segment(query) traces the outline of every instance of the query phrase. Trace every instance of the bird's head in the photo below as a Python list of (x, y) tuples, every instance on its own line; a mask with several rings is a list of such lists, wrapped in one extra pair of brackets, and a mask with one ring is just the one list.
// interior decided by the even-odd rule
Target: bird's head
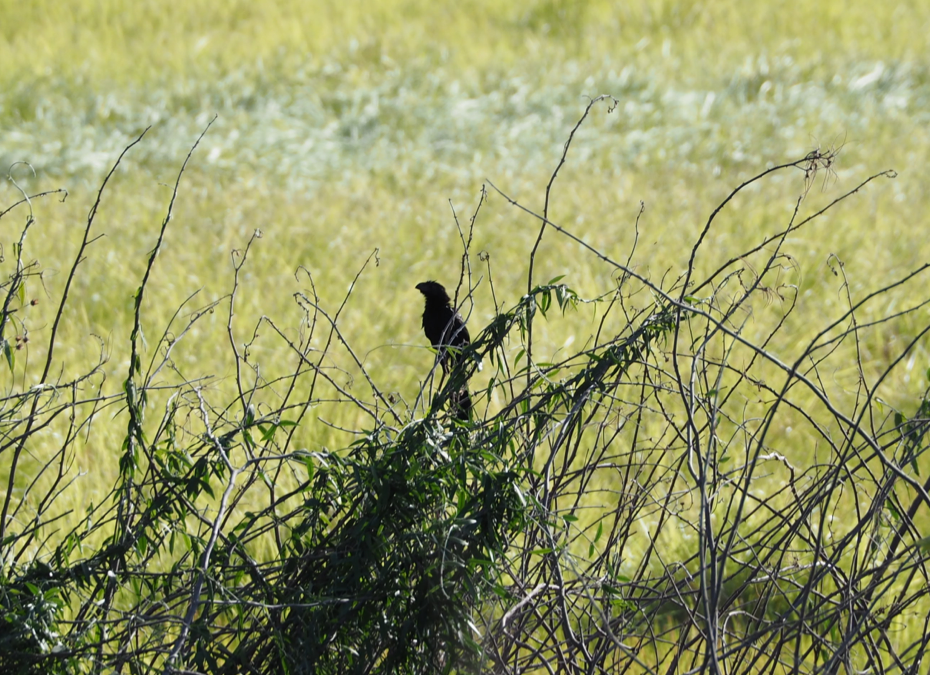
[(437, 282), (430, 280), (419, 283), (416, 285), (416, 289), (424, 295), (427, 300), (439, 301), (440, 302), (449, 303), (450, 299), (446, 290), (442, 285)]

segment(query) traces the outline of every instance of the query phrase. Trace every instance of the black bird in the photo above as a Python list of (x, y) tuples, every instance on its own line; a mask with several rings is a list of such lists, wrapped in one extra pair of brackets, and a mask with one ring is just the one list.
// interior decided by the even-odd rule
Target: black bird
[[(425, 305), (422, 317), (422, 325), (426, 336), (437, 352), (437, 358), (446, 376), (462, 361), (462, 351), (470, 342), (470, 337), (463, 318), (453, 308), (448, 293), (441, 284), (431, 280), (419, 283), (416, 287), (425, 297)], [(453, 396), (453, 403), (457, 411), (459, 419), (466, 420), (470, 419), (472, 403), (467, 384), (463, 384), (461, 390)]]

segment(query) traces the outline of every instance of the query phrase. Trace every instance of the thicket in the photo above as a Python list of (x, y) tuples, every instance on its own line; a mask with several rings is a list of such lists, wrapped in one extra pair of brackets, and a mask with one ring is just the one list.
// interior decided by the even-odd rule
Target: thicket
[[(55, 347), (90, 241), (109, 178), (144, 134), (124, 150), (98, 192), (50, 327), (30, 333), (28, 307), (42, 271), (25, 242), (37, 223), (33, 204), (56, 193), (25, 194), (1, 212), (4, 254), (15, 264), (2, 282), (0, 456), (5, 482), (0, 523), (0, 671), (7, 673), (338, 673), (917, 672), (930, 639), (926, 523), (928, 396), (894, 411), (881, 388), (928, 330), (925, 266), (855, 299), (845, 283), (846, 309), (780, 352), (771, 349), (798, 307), (797, 263), (784, 246), (792, 235), (825, 219), (832, 208), (890, 171), (874, 175), (820, 209), (805, 211), (805, 196), (816, 179), (832, 169), (836, 152), (820, 150), (766, 170), (736, 187), (699, 228), (684, 269), (650, 279), (635, 247), (618, 261), (549, 219), (550, 198), (576, 131), (601, 98), (591, 102), (570, 136), (546, 190), (535, 247), (527, 254), (526, 295), (483, 328), (471, 322), (470, 358), (445, 382), (434, 369), (413, 402), (382, 388), (340, 330), (340, 318), (353, 301), (351, 289), (337, 308), (322, 306), (309, 269), (297, 271), (306, 291), (296, 294), (294, 329), (263, 317), (244, 346), (234, 319), (237, 293), (255, 236), (235, 257), (230, 294), (194, 311), (185, 306), (156, 325), (143, 326), (142, 309), (191, 150), (182, 168), (134, 298), (130, 364), (119, 393), (101, 389), (106, 359), (74, 377), (55, 360)], [(716, 218), (740, 192), (792, 171), (799, 195), (788, 220), (709, 273), (700, 274)], [(561, 278), (540, 284), (533, 272), (542, 239), (571, 239), (615, 271), (600, 297), (583, 299)], [(231, 388), (213, 386), (205, 373), (182, 372), (175, 361), (194, 325), (213, 312), (224, 312), (235, 374)], [(120, 476), (105, 500), (72, 505), (75, 455), (111, 424), (125, 429), (121, 447), (111, 448)], [(597, 305), (600, 327), (583, 346), (552, 363), (537, 357), (540, 321), (569, 321), (587, 302)], [(460, 297), (466, 306), (479, 276), (493, 288), (490, 261), (469, 249), (488, 192), (464, 227)], [(333, 450), (315, 444), (316, 407), (324, 405), (351, 410), (353, 443)], [(462, 423), (448, 412), (448, 401), (481, 361), (490, 374), (487, 387), (475, 392), (475, 419)], [(863, 341), (887, 324), (908, 329), (876, 376), (863, 363)], [(291, 355), (292, 373), (268, 380), (248, 347), (259, 339)], [(918, 299), (867, 323), (859, 315), (901, 286)], [(42, 361), (20, 359), (35, 332), (45, 341)], [(836, 394), (832, 374), (853, 367), (857, 384)], [(40, 472), (24, 472), (23, 457), (44, 448)], [(760, 339), (759, 306), (778, 316)], [(531, 211), (490, 186), (521, 212)]]

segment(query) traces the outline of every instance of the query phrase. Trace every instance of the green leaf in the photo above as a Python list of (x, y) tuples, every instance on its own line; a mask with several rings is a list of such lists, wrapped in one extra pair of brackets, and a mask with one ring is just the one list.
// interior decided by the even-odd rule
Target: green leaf
[(6, 358), (10, 371), (12, 372), (14, 368), (15, 364), (15, 356), (13, 348), (11, 344), (8, 339), (2, 338), (2, 344), (4, 355)]
[(203, 476), (199, 481), (199, 485), (203, 491), (205, 491), (211, 498), (215, 498), (215, 495), (209, 482), (209, 478), (207, 476)]
[(887, 503), (887, 506), (893, 518), (896, 522), (900, 522), (901, 516), (893, 501), (889, 500)]
[(593, 540), (589, 546), (589, 557), (593, 557), (595, 549), (595, 544), (601, 536), (603, 532), (603, 520), (598, 522), (598, 528)]
[(494, 585), (492, 588), (492, 592), (501, 598), (509, 600), (513, 599), (513, 595), (504, 587), (499, 585)]
[(563, 520), (567, 522), (576, 522), (578, 521), (578, 517), (573, 514), (569, 514), (562, 516)]
[(551, 305), (551, 291), (547, 291), (540, 295), (539, 302), (539, 308), (541, 313), (545, 317), (548, 310)]

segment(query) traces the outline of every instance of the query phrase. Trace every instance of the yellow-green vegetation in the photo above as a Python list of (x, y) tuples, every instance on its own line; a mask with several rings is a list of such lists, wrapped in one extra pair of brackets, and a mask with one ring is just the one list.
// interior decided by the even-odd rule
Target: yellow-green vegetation
[[(631, 268), (666, 289), (686, 270), (691, 249), (712, 211), (737, 185), (771, 166), (799, 159), (815, 148), (838, 150), (835, 163), (809, 180), (796, 168), (742, 191), (715, 220), (702, 245), (694, 276), (703, 280), (726, 261), (787, 227), (802, 193), (801, 216), (812, 214), (874, 174), (893, 168), (898, 175), (876, 181), (785, 241), (783, 270), (735, 320), (749, 340), (764, 339), (795, 300), (798, 305), (767, 349), (790, 365), (817, 333), (861, 299), (928, 262), (926, 166), (930, 163), (930, 63), (926, 53), (930, 3), (908, 0), (886, 10), (871, 2), (608, 1), (316, 2), (261, 0), (0, 2), (0, 172), (10, 172), (0, 189), (0, 213), (26, 194), (65, 187), (70, 195), (34, 199), (25, 257), (39, 259), (44, 275), (28, 279), (21, 315), (29, 336), (12, 369), (0, 368), (3, 389), (32, 387), (68, 272), (100, 185), (122, 150), (150, 126), (106, 186), (87, 249), (64, 313), (52, 373), (65, 379), (86, 371), (105, 353), (101, 393), (119, 393), (129, 370), (133, 301), (187, 152), (215, 116), (186, 169), (143, 305), (144, 364), (158, 357), (156, 346), (176, 310), (197, 291), (169, 331), (182, 330), (190, 313), (231, 292), (235, 269), (255, 230), (261, 231), (239, 273), (232, 336), (227, 335), (228, 300), (196, 324), (172, 356), (182, 377), (212, 376), (211, 391), (234, 393), (236, 372), (230, 340), (271, 380), (294, 372), (297, 362), (262, 316), (297, 341), (305, 315), (294, 293), (309, 293), (311, 276), (322, 307), (333, 314), (351, 289), (338, 330), (382, 391), (392, 394), (399, 415), (422, 416), (426, 405), (410, 410), (433, 361), (421, 332), (418, 281), (433, 278), (453, 288), (461, 270), (462, 238), (485, 187), (489, 194), (475, 222), (470, 257), (474, 293), (468, 322), (473, 334), (527, 293), (528, 262), (540, 221), (510, 204), (491, 185), (538, 214), (568, 135), (593, 96), (610, 94), (578, 131), (550, 196), (549, 218), (615, 261), (626, 262), (635, 242)], [(819, 374), (833, 401), (852, 404), (862, 380), (871, 387), (928, 321), (924, 309), (865, 330), (846, 363)], [(114, 485), (125, 428), (100, 418), (69, 469), (78, 477), (61, 508), (74, 523)], [(559, 276), (584, 299), (612, 293), (619, 277), (614, 267), (550, 228), (536, 254), (535, 285)], [(587, 303), (534, 325), (534, 357), (554, 363), (592, 343), (607, 303)], [(354, 407), (319, 403), (297, 431), (298, 446), (313, 451), (344, 448), (373, 423)], [(882, 382), (878, 404), (913, 416), (927, 383), (930, 348), (921, 340)], [(830, 460), (816, 436), (792, 429), (787, 412), (766, 440), (796, 468)], [(894, 288), (856, 312), (860, 326), (924, 302), (923, 283)], [(27, 214), (25, 205), (0, 219), (4, 279), (15, 271), (14, 245)], [(341, 387), (368, 396), (362, 373), (340, 347), (329, 362)], [(43, 446), (28, 447), (16, 488), (23, 489), (47, 459)], [(787, 472), (775, 467), (757, 486), (788, 503)], [(771, 246), (731, 267), (746, 269), (728, 293), (750, 283)], [(663, 545), (687, 552), (692, 534), (666, 535)], [(659, 427), (648, 431), (681, 451), (683, 441)], [(480, 406), (496, 411), (507, 402), (500, 392)], [(604, 331), (622, 331), (621, 314), (613, 311)], [(922, 533), (930, 505), (917, 512), (915, 529)], [(488, 367), (472, 383), (480, 391), (494, 371)], [(785, 375), (772, 368), (768, 385), (777, 388)], [(152, 394), (153, 419), (166, 404)]]
[[(380, 375), (384, 387), (409, 395), (428, 360), (417, 327), (416, 281), (430, 276), (450, 283), (458, 269), (460, 246), (448, 202), (466, 219), (486, 179), (536, 211), (563, 144), (589, 97), (608, 92), (620, 101), (612, 115), (598, 109), (581, 131), (553, 194), (551, 216), (597, 248), (622, 257), (632, 245), (634, 216), (644, 201), (638, 264), (657, 274), (682, 271), (689, 245), (715, 204), (743, 179), (769, 165), (802, 156), (813, 147), (843, 146), (833, 176), (819, 176), (808, 198), (809, 209), (826, 202), (870, 173), (894, 167), (899, 178), (870, 188), (827, 225), (804, 234), (787, 246), (801, 265), (802, 317), (836, 316), (843, 304), (826, 256), (834, 252), (845, 265), (854, 297), (927, 259), (923, 173), (928, 157), (926, 113), (930, 96), (924, 49), (930, 10), (924, 2), (897, 3), (893, 11), (877, 12), (872, 3), (759, 3), (750, 10), (737, 2), (565, 2), (488, 3), (370, 2), (4, 3), (0, 7), (0, 166), (26, 160), (11, 171), (14, 179), (29, 191), (65, 186), (71, 195), (65, 204), (41, 204), (32, 243), (41, 242), (43, 266), (64, 270), (100, 180), (122, 148), (146, 126), (154, 127), (129, 156), (106, 194), (96, 230), (107, 237), (93, 245), (78, 281), (82, 303), (68, 319), (60, 358), (68, 366), (98, 349), (85, 338), (90, 332), (108, 340), (115, 383), (123, 373), (130, 302), (182, 159), (205, 123), (219, 115), (188, 168), (146, 308), (156, 323), (197, 288), (204, 302), (230, 288), (230, 253), (259, 228), (265, 236), (252, 253), (238, 306), (242, 332), (262, 314), (293, 326), (297, 266), (310, 268), (325, 303), (340, 300), (363, 260), (377, 246), (380, 264), (361, 277), (345, 320), (344, 333)], [(493, 197), (475, 231), (474, 251), (488, 251), (500, 301), (511, 303), (525, 290), (525, 261), (537, 223)], [(801, 175), (778, 190), (770, 186), (738, 203), (710, 232), (708, 267), (785, 224), (802, 183)], [(610, 269), (551, 234), (540, 251), (537, 279), (561, 276), (584, 296), (604, 292)], [(222, 377), (224, 365), (211, 363), (213, 338), (201, 336), (187, 358)], [(486, 283), (478, 288), (473, 322), (482, 323), (494, 314)], [(590, 314), (579, 314), (568, 329), (580, 345), (591, 331)], [(914, 377), (902, 401), (920, 391)], [(18, 197), (7, 182), (3, 204)], [(62, 277), (47, 277), (50, 293)]]

